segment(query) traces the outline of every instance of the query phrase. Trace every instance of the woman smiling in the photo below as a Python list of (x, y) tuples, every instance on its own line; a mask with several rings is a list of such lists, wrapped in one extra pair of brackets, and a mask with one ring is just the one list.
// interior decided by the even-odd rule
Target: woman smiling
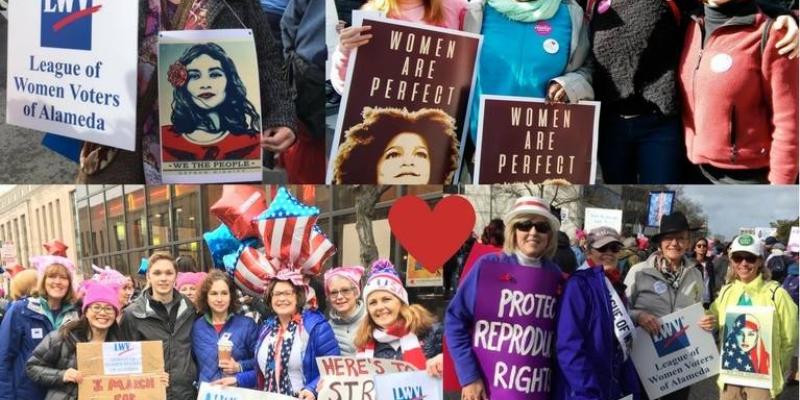
[(82, 382), (84, 376), (77, 369), (77, 343), (100, 342), (111, 342), (119, 340), (118, 327), (116, 319), (120, 312), (119, 295), (116, 288), (92, 281), (85, 286), (86, 293), (83, 306), (83, 315), (81, 319), (64, 325), (57, 331), (52, 332), (37, 346), (27, 364), (27, 375), (35, 382), (47, 389), (46, 400), (64, 399), (73, 400), (78, 398), (78, 384)]
[(365, 269), (360, 266), (333, 268), (325, 273), (325, 290), (330, 308), (328, 312), (329, 322), (333, 328), (342, 356), (352, 356), (356, 354), (354, 342), (356, 330), (366, 316), (366, 308), (361, 298), (360, 281)]

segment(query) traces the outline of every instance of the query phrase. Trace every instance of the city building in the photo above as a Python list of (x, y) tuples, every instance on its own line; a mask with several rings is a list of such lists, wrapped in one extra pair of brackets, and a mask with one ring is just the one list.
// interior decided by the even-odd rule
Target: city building
[(15, 260), (28, 268), (30, 257), (45, 254), (43, 244), (54, 239), (60, 240), (68, 246), (67, 255), (70, 259), (75, 260), (78, 248), (75, 238), (74, 231), (76, 224), (72, 207), (74, 203), (73, 198), (75, 191), (75, 185), (17, 185), (0, 195), (0, 241), (13, 244)]

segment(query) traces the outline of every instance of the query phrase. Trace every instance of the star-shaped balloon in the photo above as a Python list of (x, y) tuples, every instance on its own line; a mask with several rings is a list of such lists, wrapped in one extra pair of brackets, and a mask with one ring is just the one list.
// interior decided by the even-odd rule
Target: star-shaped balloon
[(224, 185), (222, 196), (210, 209), (211, 213), (221, 220), (230, 230), (235, 237), (241, 240), (251, 237), (258, 237), (258, 227), (254, 222), (255, 217), (264, 212), (266, 208), (266, 196), (264, 192), (256, 187), (245, 185)]
[(269, 208), (257, 217), (258, 228), (264, 247), (264, 251), (268, 258), (280, 260), (281, 265), (296, 269), (300, 269), (304, 262), (309, 257), (311, 232), (320, 212), (317, 207), (305, 205), (298, 200), (284, 187), (280, 187)]
[(227, 226), (222, 224), (212, 231), (204, 233), (203, 237), (211, 254), (214, 265), (218, 268), (224, 267), (223, 256), (236, 252), (242, 244), (242, 241), (235, 237)]
[(321, 272), (321, 268), (325, 261), (336, 252), (336, 248), (333, 244), (322, 231), (318, 225), (314, 225), (310, 237), (310, 242), (309, 257), (305, 260), (301, 266), (301, 270), (304, 275), (317, 275)]

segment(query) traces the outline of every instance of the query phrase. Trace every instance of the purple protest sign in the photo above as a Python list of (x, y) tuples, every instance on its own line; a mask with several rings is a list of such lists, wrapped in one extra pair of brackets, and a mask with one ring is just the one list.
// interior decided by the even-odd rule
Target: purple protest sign
[(560, 277), (558, 273), (538, 268), (507, 264), (493, 263), (481, 268), (478, 278), (478, 285), (481, 300), (476, 302), (474, 310), (474, 326), (472, 342), (473, 351), (479, 362), (488, 398), (508, 400), (548, 399), (550, 391), (555, 330), (555, 316), (557, 309), (557, 291)]

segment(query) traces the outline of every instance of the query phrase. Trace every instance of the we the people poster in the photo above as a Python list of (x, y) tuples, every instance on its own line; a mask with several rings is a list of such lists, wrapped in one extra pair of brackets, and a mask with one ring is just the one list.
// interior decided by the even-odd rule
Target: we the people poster
[(600, 103), (584, 101), (576, 104), (547, 102), (543, 99), (522, 97), (483, 95), (480, 100), (475, 165), (473, 184), (485, 184), (523, 182), (541, 183), (550, 180), (558, 180), (576, 184), (591, 184), (595, 182)]
[(133, 1), (68, 0), (10, 1), (8, 13), (8, 31), (6, 119), (9, 124), (132, 151), (136, 146), (138, 3)]
[(724, 328), (722, 332), (720, 377), (722, 382), (742, 386), (766, 388), (771, 388), (772, 382), (772, 357), (781, 356), (773, 353), (772, 342), (772, 320), (774, 313), (774, 307), (754, 306), (735, 306), (725, 309), (725, 315)]
[(349, 57), (345, 91), (343, 95), (330, 157), (327, 182), (341, 184), (439, 184), (452, 182), (459, 162), (460, 145), (468, 115), (469, 97), (474, 78), (474, 68), (481, 41), (480, 35), (407, 22), (353, 12), (354, 25), (370, 26), (371, 40), (352, 51)]
[(200, 183), (260, 181), (262, 176), (260, 139), (262, 124), (258, 66), (252, 31), (243, 30), (212, 30), (166, 31), (159, 34), (159, 109), (162, 168), (162, 180), (166, 183)]

